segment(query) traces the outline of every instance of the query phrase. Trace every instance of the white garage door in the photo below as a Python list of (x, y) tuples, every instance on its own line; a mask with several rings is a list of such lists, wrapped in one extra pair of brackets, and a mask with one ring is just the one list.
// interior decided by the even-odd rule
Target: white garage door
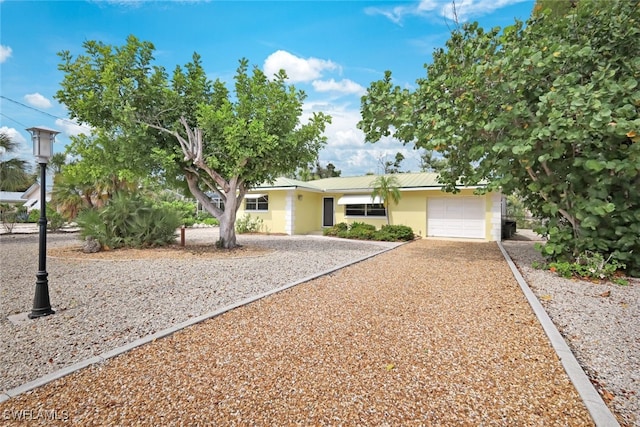
[(481, 197), (451, 197), (449, 198), (429, 198), (427, 202), (428, 207), (427, 230), (427, 236), (444, 237), (473, 238), (485, 238), (485, 200)]

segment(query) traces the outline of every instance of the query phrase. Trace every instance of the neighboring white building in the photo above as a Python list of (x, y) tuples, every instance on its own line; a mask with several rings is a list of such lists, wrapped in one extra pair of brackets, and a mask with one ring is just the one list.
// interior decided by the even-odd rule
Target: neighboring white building
[[(23, 192), (12, 192), (0, 191), (0, 203), (5, 203), (14, 204), (27, 207), (27, 213), (34, 209), (40, 209), (40, 187), (39, 183), (35, 183)], [(51, 201), (51, 191), (47, 191), (46, 198), (47, 203)]]

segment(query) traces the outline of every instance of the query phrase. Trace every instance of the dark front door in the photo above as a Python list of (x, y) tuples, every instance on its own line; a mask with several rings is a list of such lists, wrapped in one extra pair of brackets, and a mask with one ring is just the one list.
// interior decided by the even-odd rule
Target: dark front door
[(323, 224), (322, 222), (323, 227), (332, 227), (334, 224), (334, 197), (327, 197), (323, 199)]

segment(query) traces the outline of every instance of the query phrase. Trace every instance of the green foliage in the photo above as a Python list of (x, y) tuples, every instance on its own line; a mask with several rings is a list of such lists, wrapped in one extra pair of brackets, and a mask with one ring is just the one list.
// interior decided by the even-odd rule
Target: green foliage
[(553, 262), (548, 264), (548, 269), (562, 277), (568, 278), (575, 277), (594, 280), (606, 280), (613, 281), (618, 284), (628, 284), (628, 281), (615, 275), (620, 270), (625, 269), (625, 265), (613, 259), (611, 255), (605, 260), (602, 254), (586, 251), (577, 258), (575, 262)]
[(355, 222), (350, 225), (344, 222), (336, 224), (333, 227), (327, 228), (323, 231), (324, 236), (329, 236), (352, 239), (364, 240), (391, 241), (395, 242), (400, 241), (409, 241), (414, 239), (414, 235), (413, 231), (410, 227), (402, 225), (383, 225), (379, 231), (374, 225), (359, 222)]
[(562, 17), (566, 15), (572, 11), (572, 9), (576, 7), (579, 0), (536, 0), (536, 3), (534, 7), (533, 12), (534, 16), (539, 16), (544, 13), (550, 16), (555, 17)]
[(38, 209), (33, 209), (29, 212), (26, 223), (27, 222), (30, 223), (37, 223), (39, 219), (40, 215), (40, 210)]
[(263, 224), (263, 220), (260, 218), (255, 218), (248, 214), (245, 214), (244, 216), (236, 220), (235, 226), (236, 230), (239, 234), (251, 233), (255, 233), (261, 231)]
[(294, 179), (298, 179), (304, 181), (308, 181), (326, 178), (337, 177), (341, 176), (341, 170), (337, 170), (335, 165), (331, 163), (327, 163), (326, 167), (324, 167), (316, 160), (315, 166), (315, 170), (309, 165), (302, 167), (298, 169), (293, 173), (289, 174), (288, 176)]
[(196, 223), (196, 203), (192, 201), (180, 200), (174, 200), (168, 201), (160, 201), (156, 203), (156, 206), (172, 210), (177, 213), (179, 217), (182, 224), (186, 226), (191, 226)]
[(424, 172), (430, 172), (439, 173), (439, 172), (447, 169), (448, 163), (444, 158), (438, 156), (435, 151), (431, 150), (432, 151), (426, 151), (421, 155), (420, 164), (420, 170)]
[(375, 240), (384, 241), (409, 241), (414, 239), (414, 233), (411, 227), (403, 225), (383, 225), (380, 230), (377, 231), (375, 238)]
[(161, 246), (171, 243), (175, 240), (175, 231), (180, 225), (180, 216), (173, 210), (166, 207), (154, 207), (152, 203), (137, 194), (129, 194), (122, 192), (117, 192), (104, 208), (83, 210), (76, 219), (81, 229), (80, 233), (83, 238), (90, 236), (96, 239), (104, 247), (112, 248), (129, 247)]
[(5, 228), (9, 233), (12, 233), (18, 218), (18, 213), (16, 207), (10, 204), (4, 203), (0, 203), (0, 221)]
[(198, 222), (206, 225), (215, 226), (219, 225), (219, 221), (215, 218), (211, 217), (206, 217), (199, 220), (198, 221)]
[[(60, 230), (64, 225), (67, 222), (63, 215), (57, 212), (51, 205), (47, 204), (46, 209), (47, 224), (47, 228), (53, 231)], [(40, 209), (34, 209), (29, 212), (26, 222), (31, 223), (38, 223), (40, 216)]]
[(374, 240), (376, 232), (376, 228), (374, 225), (368, 224), (361, 222), (353, 222), (349, 227), (348, 234), (348, 238), (352, 239), (365, 240)]
[(16, 150), (19, 144), (11, 139), (9, 134), (0, 131), (0, 190), (5, 191), (24, 191), (31, 185), (32, 181), (29, 174), (30, 170), (29, 165), (26, 161), (16, 157), (10, 158), (5, 158), (6, 155)]
[(427, 68), (427, 77), (418, 80), (415, 92), (392, 85), (391, 71), (381, 81), (373, 82), (362, 102), (362, 121), (358, 124), (371, 142), (391, 135), (406, 143), (438, 153), (447, 161), (447, 168), (439, 173), (447, 191), (458, 191), (458, 186), (488, 182), (487, 189), (519, 194), (533, 216), (543, 219), (539, 231), (549, 237), (543, 253), (551, 260), (572, 262), (584, 251), (601, 253), (626, 265), (628, 275), (640, 276), (640, 137), (640, 11), (636, 2), (613, 0), (604, 7), (601, 1), (581, 0), (573, 8), (553, 10), (553, 16), (538, 10), (527, 23), (517, 22), (510, 27), (485, 30), (473, 22), (454, 30), (444, 49), (437, 50)]
[(395, 204), (397, 204), (401, 198), (401, 194), (399, 188), (400, 185), (397, 177), (393, 175), (386, 176), (382, 175), (375, 178), (371, 185), (374, 188), (371, 194), (372, 199), (379, 198), (385, 208), (385, 213), (387, 224), (390, 224), (389, 216), (390, 200)]
[(347, 223), (341, 222), (343, 223), (338, 223), (333, 226), (329, 228), (325, 228), (323, 231), (323, 235), (328, 236), (334, 236), (332, 237), (338, 236), (338, 233), (348, 231), (349, 227)]
[(393, 161), (389, 160), (384, 161), (380, 160), (383, 166), (384, 174), (391, 174), (402, 173), (401, 168), (401, 163), (405, 158), (403, 154), (398, 151), (395, 156)]
[[(251, 188), (312, 163), (326, 142), (323, 133), (331, 118), (323, 113), (314, 113), (305, 123), (301, 122), (305, 93), (288, 84), (285, 71), (267, 77), (259, 67), (250, 68), (247, 59), (241, 59), (235, 75), (234, 93), (230, 92), (222, 80), (210, 81), (198, 54), (194, 53), (191, 61), (183, 67), (177, 66), (170, 77), (163, 67), (154, 64), (154, 45), (129, 35), (125, 46), (112, 46), (96, 41), (86, 41), (83, 45), (85, 53), (74, 58), (69, 51), (59, 53), (62, 60), (59, 69), (65, 74), (56, 98), (68, 107), (71, 117), (96, 129), (97, 137), (75, 140), (71, 148), (72, 153), (95, 160), (77, 164), (76, 173), (84, 178), (94, 175), (103, 176), (106, 170), (115, 171), (118, 178), (129, 180), (149, 176), (166, 184), (188, 189), (204, 208), (221, 222), (232, 221), (242, 194)], [(235, 247), (236, 241), (233, 224), (222, 224), (221, 238), (226, 248)], [(209, 200), (208, 191), (218, 191), (225, 201), (225, 213)]]
[(506, 196), (507, 208), (506, 218), (516, 221), (516, 225), (518, 229), (529, 229), (540, 228), (541, 224), (539, 220), (533, 218), (528, 212), (522, 200), (522, 198), (514, 194)]
[(53, 231), (59, 230), (63, 227), (67, 220), (59, 213), (47, 204), (46, 210), (47, 224), (47, 228)]

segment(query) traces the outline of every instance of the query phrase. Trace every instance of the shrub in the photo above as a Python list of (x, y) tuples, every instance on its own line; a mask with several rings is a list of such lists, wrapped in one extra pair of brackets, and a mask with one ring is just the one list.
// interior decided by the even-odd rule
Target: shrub
[(364, 240), (373, 240), (376, 234), (376, 230), (375, 226), (369, 224), (354, 222), (349, 228), (348, 234), (349, 238), (353, 239)]
[(562, 277), (568, 278), (575, 277), (586, 279), (599, 280), (609, 280), (619, 284), (629, 284), (626, 280), (615, 276), (619, 270), (624, 270), (626, 266), (609, 256), (606, 260), (602, 254), (586, 251), (578, 257), (575, 262), (553, 262), (548, 264), (549, 270)]
[(62, 228), (66, 221), (64, 217), (54, 209), (47, 206), (46, 210), (47, 222), (47, 228), (53, 231), (59, 230)]
[(376, 233), (375, 240), (384, 241), (409, 241), (414, 239), (414, 234), (412, 228), (404, 225), (385, 225)]
[(200, 222), (206, 225), (216, 226), (219, 225), (219, 221), (216, 218), (212, 217), (206, 217), (208, 218), (203, 218)]
[(115, 194), (106, 206), (97, 210), (93, 209), (82, 211), (77, 218), (77, 222), (81, 230), (80, 234), (84, 238), (90, 236), (97, 240), (104, 247), (112, 248), (127, 247), (159, 246), (169, 244), (175, 240), (175, 231), (181, 224), (180, 215), (174, 210), (167, 207), (155, 206), (149, 201), (136, 194), (129, 194), (121, 192)]
[(338, 236), (339, 232), (344, 232), (348, 231), (348, 226), (346, 223), (342, 222), (342, 223), (335, 224), (335, 225), (329, 228), (324, 229), (323, 234), (323, 235), (328, 236), (336, 236), (341, 237), (343, 236)]
[(192, 226), (196, 221), (196, 203), (192, 201), (178, 200), (174, 200), (170, 201), (160, 201), (155, 207), (160, 208), (170, 209), (176, 212), (180, 219), (181, 223), (186, 226)]
[(249, 214), (245, 214), (242, 218), (237, 219), (235, 225), (236, 232), (240, 234), (258, 232), (261, 230), (264, 221), (260, 218), (252, 218)]
[(14, 206), (7, 204), (0, 204), (0, 221), (5, 228), (9, 233), (12, 233), (18, 216), (17, 211)]
[(219, 221), (208, 212), (204, 211), (198, 213), (195, 218), (195, 223), (199, 223), (207, 225), (219, 225)]
[(39, 219), (40, 215), (40, 210), (38, 209), (34, 209), (29, 212), (27, 220), (28, 223), (37, 223)]
[(380, 230), (376, 230), (374, 225), (358, 222), (353, 222), (350, 226), (345, 223), (339, 223), (330, 228), (325, 229), (322, 233), (326, 236), (334, 236), (342, 238), (346, 238), (364, 240), (391, 241), (407, 241), (415, 239), (413, 231), (410, 227), (402, 225), (384, 225)]

